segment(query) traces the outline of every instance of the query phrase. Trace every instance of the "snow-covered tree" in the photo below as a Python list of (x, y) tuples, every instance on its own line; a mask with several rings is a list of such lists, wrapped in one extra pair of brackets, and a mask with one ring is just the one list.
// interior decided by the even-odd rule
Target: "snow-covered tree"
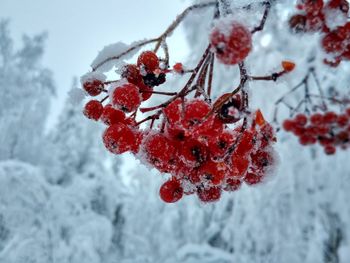
[(42, 66), (40, 62), (43, 52), (43, 47), (46, 36), (44, 34), (33, 37), (23, 36), (23, 45), (20, 49), (15, 50), (13, 42), (9, 34), (7, 21), (0, 21), (0, 85), (2, 93), (0, 100), (0, 124), (1, 128), (0, 135), (0, 160), (12, 159), (16, 159), (29, 162), (35, 164), (40, 161), (42, 150), (40, 150), (44, 145), (42, 138), (44, 135), (44, 127), (48, 112), (50, 100), (55, 91), (50, 71)]

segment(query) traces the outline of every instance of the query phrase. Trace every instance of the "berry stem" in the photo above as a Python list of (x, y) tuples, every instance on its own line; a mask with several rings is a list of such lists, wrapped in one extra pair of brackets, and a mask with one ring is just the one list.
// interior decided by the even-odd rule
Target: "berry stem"
[(109, 96), (108, 94), (107, 96), (105, 96), (101, 101), (100, 100), (101, 104), (110, 97)]
[(148, 91), (144, 90), (146, 91), (141, 91), (141, 93), (147, 93), (156, 94), (170, 96), (174, 96), (178, 94), (177, 92), (169, 92), (153, 91)]
[(286, 71), (282, 71), (280, 72), (272, 73), (271, 75), (265, 76), (248, 76), (249, 80), (253, 80), (256, 81), (260, 80), (265, 81), (277, 81), (278, 78), (287, 73)]
[(140, 108), (140, 111), (144, 113), (165, 107), (175, 100), (180, 97), (184, 97), (189, 93), (193, 91), (196, 87), (191, 89), (190, 88), (194, 80), (197, 75), (199, 70), (200, 70), (207, 58), (210, 53), (210, 46), (209, 44), (196, 67), (193, 71), (189, 79), (186, 84), (181, 91), (177, 93), (174, 97), (163, 103), (159, 105), (151, 107), (145, 108)]
[(210, 100), (211, 98), (211, 94), (213, 78), (214, 66), (215, 57), (213, 53), (211, 56), (211, 57), (209, 73), (208, 84), (207, 93)]

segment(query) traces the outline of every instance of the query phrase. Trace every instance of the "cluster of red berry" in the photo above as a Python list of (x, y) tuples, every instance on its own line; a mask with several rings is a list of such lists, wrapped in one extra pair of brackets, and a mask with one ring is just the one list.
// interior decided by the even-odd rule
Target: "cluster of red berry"
[[(196, 193), (201, 201), (206, 202), (216, 201), (220, 198), (222, 190), (229, 191), (237, 190), (243, 182), (253, 185), (263, 181), (269, 173), (275, 161), (272, 145), (275, 141), (274, 131), (271, 125), (266, 122), (260, 111), (250, 113), (244, 103), (242, 89), (236, 93), (228, 93), (221, 96), (215, 103), (211, 104), (208, 95), (201, 99), (198, 92), (194, 99), (186, 99), (185, 89), (181, 92), (177, 93), (160, 108), (157, 113), (137, 122), (136, 117), (136, 111), (146, 112), (140, 106), (142, 102), (150, 98), (154, 94), (153, 87), (160, 85), (166, 81), (166, 74), (170, 72), (184, 74), (185, 71), (181, 63), (175, 64), (172, 70), (167, 69), (167, 62), (160, 60), (153, 51), (145, 51), (137, 58), (137, 64), (129, 64), (124, 66), (120, 73), (122, 80), (107, 82), (94, 71), (83, 79), (83, 88), (90, 96), (96, 96), (104, 92), (109, 94), (110, 103), (103, 107), (105, 99), (89, 101), (85, 106), (84, 113), (87, 118), (95, 120), (100, 120), (108, 126), (103, 135), (103, 141), (106, 148), (114, 154), (121, 154), (125, 152), (130, 152), (138, 156), (141, 160), (162, 172), (170, 174), (171, 178), (160, 187), (160, 196), (166, 202), (176, 202), (184, 195)], [(235, 65), (243, 61), (251, 51), (252, 45), (252, 38), (251, 33), (245, 26), (230, 18), (218, 20), (213, 28), (210, 37), (210, 51), (215, 54), (219, 61), (225, 64)], [(148, 120), (152, 120), (151, 129), (145, 130), (140, 129), (140, 124)], [(153, 122), (162, 116), (164, 120), (158, 129), (153, 129)]]
[(291, 132), (298, 137), (301, 145), (312, 145), (318, 143), (324, 147), (325, 154), (331, 155), (336, 152), (336, 147), (339, 147), (344, 150), (350, 146), (350, 108), (348, 108), (344, 114), (338, 114), (332, 111), (324, 113), (314, 113), (309, 116), (304, 114), (298, 114), (292, 119), (284, 120), (283, 127), (286, 131)]
[[(274, 162), (274, 157), (271, 145), (275, 140), (273, 128), (265, 121), (258, 110), (249, 128), (242, 129), (242, 124), (231, 129), (226, 125), (227, 119), (222, 118), (220, 114), (216, 115), (210, 115), (213, 106), (200, 99), (185, 100), (177, 99), (168, 105), (163, 111), (166, 119), (164, 131), (151, 131), (145, 134), (141, 154), (147, 162), (162, 172), (171, 174), (172, 178), (163, 184), (160, 190), (160, 196), (166, 202), (176, 202), (184, 195), (196, 193), (201, 201), (208, 202), (219, 200), (222, 190), (229, 191), (237, 190), (243, 182), (252, 185), (263, 181)], [(232, 118), (231, 123), (240, 120)]]
[(323, 49), (327, 54), (328, 58), (324, 59), (324, 63), (334, 67), (338, 66), (342, 60), (350, 60), (350, 22), (347, 21), (349, 10), (349, 3), (345, 0), (330, 0), (326, 3), (322, 0), (300, 0), (296, 7), (303, 12), (302, 13), (296, 14), (291, 17), (289, 21), (290, 27), (296, 32), (322, 32), (323, 34), (321, 44)]

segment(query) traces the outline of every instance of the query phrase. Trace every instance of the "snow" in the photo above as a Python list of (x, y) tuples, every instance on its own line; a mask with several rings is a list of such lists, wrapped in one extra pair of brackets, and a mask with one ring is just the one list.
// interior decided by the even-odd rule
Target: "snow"
[[(93, 68), (97, 68), (97, 70), (102, 72), (106, 72), (113, 68), (114, 65), (117, 68), (121, 68), (125, 63), (124, 61), (133, 57), (141, 48), (142, 47), (137, 47), (138, 45), (147, 40), (141, 40), (133, 42), (129, 45), (128, 45), (122, 42), (119, 42), (105, 46), (98, 54), (91, 64), (92, 69)], [(120, 56), (120, 59), (114, 59), (110, 62), (108, 62), (98, 67), (99, 65), (110, 58)], [(129, 49), (133, 49), (121, 56), (120, 55), (129, 50)]]
[[(147, 262), (178, 263), (281, 262), (286, 263), (303, 262), (307, 263), (326, 262), (328, 256), (345, 263), (350, 260), (350, 208), (348, 204), (350, 183), (349, 174), (349, 151), (340, 151), (333, 157), (325, 156), (318, 147), (308, 148), (300, 146), (295, 138), (283, 131), (278, 134), (278, 142), (274, 147), (279, 156), (276, 169), (266, 182), (258, 187), (243, 186), (237, 191), (223, 194), (219, 202), (203, 205), (196, 196), (187, 196), (177, 203), (171, 205), (165, 204), (160, 200), (158, 192), (163, 181), (168, 177), (146, 167), (130, 157), (122, 164), (118, 158), (104, 150), (101, 138), (105, 126), (90, 122), (82, 117), (81, 108), (70, 102), (78, 103), (84, 94), (73, 88), (56, 127), (48, 134), (43, 133), (49, 105), (52, 101), (52, 81), (49, 76), (43, 77), (46, 70), (39, 62), (43, 43), (28, 42), (20, 52), (12, 46), (10, 37), (0, 28), (0, 62), (0, 87), (3, 92), (0, 101), (0, 262), (9, 263), (31, 262), (40, 263), (57, 262), (126, 263)], [(289, 58), (297, 64), (296, 70), (275, 82), (253, 82), (248, 86), (251, 108), (260, 108), (267, 120), (272, 120), (275, 100), (302, 80), (309, 66), (314, 66), (323, 88), (333, 87), (342, 95), (348, 94), (349, 72), (348, 61), (336, 69), (330, 69), (322, 64), (323, 55), (319, 50), (319, 36), (295, 36), (285, 29), (286, 21), (282, 15), (293, 8), (294, 1), (279, 1), (271, 12), (277, 19), (269, 19), (266, 25), (266, 35), (273, 36), (272, 41), (264, 40), (264, 32), (255, 36), (254, 50), (246, 61), (248, 72), (264, 74), (279, 66), (282, 59)], [(185, 23), (189, 42), (193, 51), (185, 65), (194, 65), (207, 45), (212, 15), (212, 10), (201, 16), (189, 17)], [(213, 89), (213, 97), (218, 97), (220, 93), (228, 92), (240, 82), (237, 67), (224, 67), (216, 62)], [(102, 69), (84, 76), (83, 82), (95, 78), (105, 79)], [(175, 80), (167, 84), (175, 91), (181, 85)], [(111, 53), (120, 52), (125, 45), (120, 44), (111, 49)], [(126, 81), (109, 84), (109, 92)], [(302, 95), (298, 93), (288, 98), (291, 102), (297, 101)], [(288, 111), (281, 111), (280, 121), (284, 119)], [(315, 83), (310, 81), (310, 88), (315, 89)], [(310, 54), (316, 58), (309, 64)], [(25, 60), (28, 56), (33, 59), (29, 62)], [(32, 55), (25, 55), (24, 49)]]

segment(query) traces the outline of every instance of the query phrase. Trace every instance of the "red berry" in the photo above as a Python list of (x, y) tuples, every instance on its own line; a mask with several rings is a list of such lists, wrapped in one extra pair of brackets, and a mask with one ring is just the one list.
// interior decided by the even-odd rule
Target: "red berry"
[(323, 124), (323, 118), (322, 114), (316, 113), (312, 115), (311, 114), (310, 120), (313, 125), (319, 125)]
[(349, 116), (346, 115), (346, 114), (342, 114), (338, 116), (337, 120), (337, 124), (341, 127), (342, 127), (346, 126), (349, 122)]
[(296, 118), (294, 119), (296, 124), (300, 126), (305, 126), (307, 123), (307, 118), (305, 114), (298, 114), (294, 117)]
[(252, 165), (254, 169), (255, 170), (263, 172), (267, 169), (264, 169), (274, 164), (274, 158), (271, 152), (265, 151), (259, 151), (251, 155)]
[(244, 179), (244, 182), (249, 185), (254, 185), (260, 183), (263, 179), (264, 178), (262, 174), (248, 173), (247, 174)]
[(231, 132), (227, 130), (222, 133), (217, 137), (214, 137), (210, 140), (209, 145), (210, 154), (212, 159), (215, 160), (222, 158), (225, 154), (229, 147), (233, 145), (235, 141), (235, 137), (232, 132)]
[(224, 189), (226, 191), (235, 191), (239, 189), (241, 187), (242, 181), (238, 179), (231, 178), (227, 178), (226, 181)]
[(241, 137), (237, 145), (235, 150), (235, 154), (238, 156), (244, 156), (252, 151), (254, 145), (253, 141), (254, 133), (248, 130), (245, 130), (241, 136)]
[(173, 178), (173, 179), (170, 180), (164, 183), (161, 187), (159, 192), (160, 196), (163, 201), (168, 203), (172, 203), (176, 202), (182, 198), (183, 194), (183, 189), (181, 186), (179, 181)]
[(140, 95), (138, 87), (133, 84), (127, 83), (115, 89), (112, 96), (112, 104), (118, 108), (126, 112), (130, 112), (134, 111), (140, 106), (141, 102), (141, 100)]
[(219, 200), (221, 196), (221, 188), (217, 187), (211, 187), (209, 188), (200, 188), (197, 190), (197, 194), (200, 200), (204, 202), (213, 202)]
[(169, 124), (173, 125), (180, 121), (181, 117), (182, 108), (182, 101), (180, 97), (172, 102), (162, 110)]
[(176, 152), (176, 148), (174, 142), (166, 137), (161, 133), (151, 133), (145, 138), (144, 143), (144, 149), (146, 153), (146, 157), (149, 162), (162, 172), (168, 172), (173, 169), (175, 162)]
[(322, 11), (323, 5), (324, 5), (323, 0), (303, 0), (304, 4), (304, 10), (309, 14), (318, 14)]
[(184, 142), (180, 150), (180, 155), (181, 159), (186, 165), (191, 166), (198, 166), (207, 160), (208, 154), (208, 148), (203, 144), (197, 140), (193, 139), (189, 139), (185, 141)]
[(103, 88), (103, 82), (99, 80), (90, 80), (84, 83), (83, 82), (83, 87), (86, 92), (91, 96), (96, 96), (100, 94), (102, 92)]
[(343, 43), (343, 39), (338, 36), (340, 35), (335, 32), (330, 32), (324, 36), (321, 43), (324, 50), (328, 53), (341, 53), (343, 52), (345, 47)]
[(142, 75), (140, 73), (139, 69), (136, 65), (132, 64), (128, 64), (123, 67), (121, 75), (122, 77), (127, 79), (129, 83), (131, 83), (137, 86), (138, 86), (142, 83), (143, 83)]
[(326, 123), (332, 123), (336, 122), (337, 118), (337, 114), (334, 112), (326, 112), (323, 117), (323, 121)]
[(196, 99), (189, 101), (186, 105), (184, 115), (184, 117), (182, 121), (183, 126), (188, 129), (200, 123), (201, 123), (205, 116), (210, 112), (211, 108), (209, 104), (202, 100), (198, 99)]
[(218, 163), (211, 161), (207, 161), (199, 168), (198, 173), (198, 177), (202, 180), (200, 181), (206, 180), (210, 182), (214, 185), (217, 185), (222, 183), (228, 170), (228, 168), (226, 164), (222, 162), (223, 163)]
[(107, 125), (112, 125), (121, 122), (125, 122), (125, 114), (123, 111), (116, 109), (113, 108), (112, 105), (109, 104), (104, 107), (103, 112), (100, 118), (101, 118), (101, 121)]
[(238, 178), (243, 178), (245, 175), (247, 171), (250, 164), (250, 162), (248, 159), (248, 158), (234, 154), (233, 153), (231, 161), (232, 163), (231, 172), (229, 176), (231, 177)]
[(332, 145), (326, 145), (324, 149), (324, 150), (327, 155), (331, 155), (335, 154), (336, 150), (336, 148)]
[(315, 144), (317, 140), (315, 139), (317, 138), (307, 135), (302, 135), (299, 139), (299, 143), (302, 145), (306, 145)]
[(238, 22), (234, 21), (227, 21), (223, 20), (218, 23), (213, 29), (210, 35), (210, 39), (211, 45), (217, 57), (222, 63), (232, 65), (237, 64), (242, 61), (247, 57), (250, 52), (252, 48), (252, 37), (250, 31), (243, 25)]
[(347, 115), (350, 116), (350, 108), (348, 108), (345, 110)]
[(288, 119), (284, 121), (283, 124), (283, 129), (288, 132), (291, 131), (293, 131), (295, 127), (295, 124), (293, 120), (290, 120)]
[(305, 15), (299, 14), (295, 14), (297, 15), (293, 15), (289, 20), (289, 26), (293, 32), (298, 33), (302, 32), (306, 32), (307, 31), (306, 26), (306, 21), (307, 19)]
[(152, 72), (159, 68), (159, 60), (156, 54), (152, 51), (144, 51), (146, 52), (142, 52), (138, 58), (137, 63), (138, 66), (140, 67), (144, 66), (145, 70), (148, 72)]
[(105, 131), (103, 135), (103, 141), (106, 148), (111, 152), (115, 154), (120, 154), (128, 151), (132, 151), (136, 152), (138, 149), (139, 140), (133, 130), (129, 127), (122, 123), (118, 123), (108, 127)]
[(98, 120), (102, 114), (103, 110), (103, 106), (100, 101), (95, 100), (91, 100), (86, 104), (84, 108), (83, 113), (87, 118), (94, 120)]
[(182, 63), (176, 63), (173, 67), (173, 71), (177, 73), (182, 74), (184, 73), (184, 71)]

